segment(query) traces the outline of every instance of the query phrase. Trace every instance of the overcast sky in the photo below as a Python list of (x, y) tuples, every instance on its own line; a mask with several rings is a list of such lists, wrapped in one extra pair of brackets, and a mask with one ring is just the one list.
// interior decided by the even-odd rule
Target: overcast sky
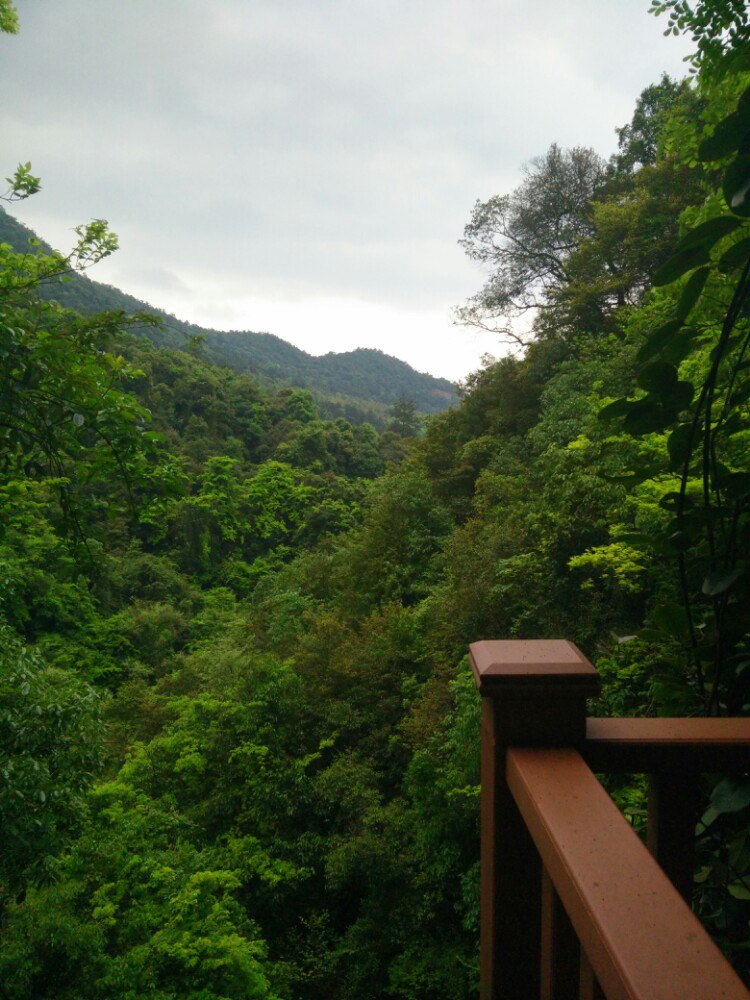
[(21, 34), (0, 36), (0, 177), (28, 158), (43, 181), (43, 192), (13, 209), (16, 215), (61, 250), (72, 245), (71, 227), (94, 217), (106, 217), (120, 238), (121, 249), (91, 274), (204, 327), (271, 331), (313, 353), (373, 345), (420, 369), (458, 380), (477, 367), (481, 354), (501, 351), (493, 337), (450, 325), (450, 311), (478, 288), (483, 278), (456, 245), (475, 201), (514, 188), (523, 162), (544, 152), (550, 143), (592, 146), (605, 157), (616, 149), (615, 127), (629, 120), (637, 94), (665, 70), (681, 77), (687, 42), (662, 36), (664, 23), (647, 14), (648, 0), (210, 0), (18, 0)]

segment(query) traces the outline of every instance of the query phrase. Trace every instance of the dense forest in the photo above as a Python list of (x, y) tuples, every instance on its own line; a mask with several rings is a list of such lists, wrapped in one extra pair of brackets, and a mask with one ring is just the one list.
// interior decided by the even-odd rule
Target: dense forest
[[(360, 348), (353, 351), (314, 356), (269, 333), (209, 330), (183, 321), (111, 286), (94, 281), (81, 271), (66, 273), (64, 281), (48, 282), (37, 289), (41, 298), (54, 300), (64, 307), (86, 314), (118, 310), (132, 315), (145, 314), (161, 322), (131, 325), (132, 333), (145, 336), (158, 346), (196, 349), (208, 361), (253, 376), (267, 386), (284, 384), (307, 388), (314, 392), (318, 407), (324, 416), (342, 416), (354, 422), (371, 422), (382, 427), (387, 423), (389, 406), (399, 399), (410, 399), (421, 413), (438, 413), (455, 402), (455, 388), (449, 381), (416, 371), (403, 361), (373, 349)], [(0, 239), (20, 252), (50, 252), (50, 247), (0, 206)]]
[[(0, 243), (0, 750), (0, 995), (15, 1000), (224, 998), (465, 1000), (477, 995), (479, 699), (465, 658), (467, 643), (481, 638), (564, 637), (577, 642), (605, 678), (598, 715), (747, 714), (750, 709), (748, 502), (750, 495), (750, 31), (744, 3), (654, 3), (670, 33), (689, 32), (696, 48), (688, 80), (661, 79), (643, 90), (608, 162), (589, 149), (551, 147), (528, 165), (518, 189), (476, 204), (463, 236), (464, 248), (484, 269), (487, 283), (461, 310), (461, 320), (494, 327), (514, 348), (467, 378), (455, 407), (422, 420), (406, 399), (393, 404), (385, 428), (324, 417), (307, 387), (269, 386), (202, 353), (200, 344), (158, 344), (141, 335), (145, 317), (121, 311), (80, 312), (61, 304), (60, 280), (112, 252), (117, 243), (100, 220), (81, 227), (70, 255)], [(695, 887), (695, 909), (744, 977), (750, 972), (750, 780), (705, 780)], [(644, 789), (624, 780), (609, 789), (637, 829), (643, 824)], [(35, 194), (40, 182), (24, 164), (9, 181), (8, 202)], [(14, 29), (13, 5), (0, 1), (0, 28)]]

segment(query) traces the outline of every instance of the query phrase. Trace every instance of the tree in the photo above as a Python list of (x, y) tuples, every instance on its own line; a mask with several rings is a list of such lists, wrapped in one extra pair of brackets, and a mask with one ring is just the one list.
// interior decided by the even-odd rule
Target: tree
[(126, 321), (121, 313), (107, 313), (85, 318), (40, 299), (36, 293), (43, 282), (60, 278), (72, 266), (85, 267), (107, 255), (115, 244), (102, 219), (79, 229), (80, 240), (71, 255), (41, 254), (33, 246), (27, 254), (16, 253), (6, 244), (0, 244), (0, 467), (7, 473), (21, 470), (55, 477), (58, 481), (61, 503), (71, 529), (76, 532), (77, 509), (90, 482), (116, 479), (131, 490), (147, 475), (160, 448), (160, 436), (148, 430), (149, 414), (122, 386), (136, 374), (134, 367), (108, 349)]
[(646, 87), (639, 96), (631, 121), (622, 127), (616, 129), (618, 140), (618, 152), (613, 158), (613, 164), (617, 174), (630, 173), (637, 167), (656, 164), (659, 144), (659, 137), (663, 133), (664, 125), (679, 103), (689, 98), (692, 92), (687, 81), (675, 82), (665, 72), (659, 82)]
[(388, 425), (388, 430), (403, 437), (416, 437), (419, 433), (421, 422), (414, 401), (403, 394), (390, 407), (390, 421)]
[(9, 0), (0, 0), (0, 32), (11, 33), (16, 33), (18, 30), (18, 16), (14, 4)]
[(714, 77), (722, 77), (727, 71), (748, 68), (747, 57), (747, 47), (750, 40), (750, 20), (748, 20), (746, 0), (698, 0), (692, 3), (685, 0), (652, 0), (650, 12), (656, 15), (668, 14), (668, 25), (665, 34), (678, 35), (682, 33), (690, 34), (697, 47), (689, 60), (695, 71), (705, 72)]
[(746, 575), (746, 555), (750, 541), (750, 521), (746, 510), (750, 496), (750, 472), (743, 442), (748, 434), (747, 400), (750, 395), (746, 358), (750, 343), (748, 308), (750, 301), (750, 164), (746, 152), (750, 143), (750, 86), (739, 93), (735, 109), (720, 120), (698, 146), (698, 156), (704, 164), (727, 164), (722, 180), (722, 200), (714, 194), (653, 279), (657, 288), (681, 285), (671, 291), (671, 314), (655, 323), (637, 356), (639, 398), (617, 400), (601, 410), (602, 419), (622, 419), (624, 432), (635, 437), (663, 432), (665, 466), (674, 477), (673, 489), (663, 497), (662, 506), (671, 516), (648, 545), (658, 552), (669, 553), (679, 566), (681, 606), (673, 605), (672, 632), (684, 638), (690, 654), (695, 701), (710, 714), (743, 707), (749, 684), (743, 675), (750, 656), (750, 636), (747, 629), (750, 595)]
[(8, 897), (17, 894), (29, 882), (38, 881), (48, 857), (58, 852), (73, 832), (83, 813), (84, 792), (101, 768), (103, 761), (103, 729), (100, 718), (100, 698), (88, 684), (65, 672), (48, 668), (34, 650), (25, 646), (6, 625), (0, 625), (0, 745), (2, 749), (2, 771), (0, 779), (0, 813), (3, 817), (2, 848), (0, 855), (0, 914)]
[(516, 321), (549, 307), (551, 294), (569, 281), (567, 264), (571, 254), (594, 232), (590, 203), (606, 177), (605, 163), (592, 149), (579, 147), (564, 151), (554, 143), (544, 156), (531, 161), (524, 170), (524, 180), (512, 194), (492, 197), (486, 202), (477, 202), (460, 244), (470, 258), (489, 270), (489, 276), (483, 288), (457, 311), (457, 321), (499, 333), (520, 346), (528, 339)]

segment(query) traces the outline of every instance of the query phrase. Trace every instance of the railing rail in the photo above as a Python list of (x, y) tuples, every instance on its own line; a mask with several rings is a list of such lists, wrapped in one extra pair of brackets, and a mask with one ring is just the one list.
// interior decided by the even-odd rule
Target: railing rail
[[(706, 719), (586, 719), (586, 699), (598, 691), (599, 675), (575, 646), (564, 641), (479, 642), (471, 645), (471, 663), (483, 700), (482, 781), (481, 1000), (622, 1000), (746, 1000), (750, 995), (689, 908), (693, 880), (692, 857), (698, 777), (701, 771), (742, 771), (750, 768), (750, 720)], [(591, 770), (651, 774), (647, 850)]]
[[(578, 753), (570, 749), (512, 749), (507, 754), (507, 781), (555, 890), (562, 903), (583, 950), (607, 998), (647, 1000), (716, 1000), (748, 995), (726, 960)], [(554, 953), (541, 959), (552, 967), (549, 986), (554, 986), (558, 960)]]

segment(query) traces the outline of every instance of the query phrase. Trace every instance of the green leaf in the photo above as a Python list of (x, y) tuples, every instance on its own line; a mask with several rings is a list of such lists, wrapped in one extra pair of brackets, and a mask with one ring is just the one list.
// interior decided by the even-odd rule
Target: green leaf
[(736, 158), (726, 172), (723, 184), (723, 192), (725, 200), (730, 209), (736, 214), (744, 217), (750, 215), (750, 155), (741, 155)]
[(650, 475), (646, 477), (641, 477), (634, 473), (623, 475), (604, 475), (603, 477), (607, 483), (628, 486), (636, 485), (644, 481), (645, 478), (651, 478)]
[(694, 881), (696, 884), (700, 884), (704, 883), (707, 879), (711, 870), (709, 866), (704, 866), (695, 873), (694, 877)]
[(678, 381), (678, 375), (675, 367), (663, 361), (656, 361), (641, 370), (637, 377), (637, 383), (639, 387), (651, 392), (664, 393), (674, 388)]
[(633, 436), (637, 436), (662, 430), (672, 422), (672, 415), (666, 412), (663, 406), (651, 397), (635, 402), (625, 418), (623, 426), (625, 431)]
[(689, 633), (688, 622), (684, 607), (675, 603), (665, 603), (656, 608), (652, 615), (653, 624), (664, 633), (674, 638), (682, 639)]
[(696, 827), (695, 832), (696, 836), (701, 836), (706, 829), (713, 824), (720, 814), (713, 806), (709, 806), (702, 815)]
[[(667, 442), (667, 447), (670, 459), (670, 464), (672, 468), (682, 468), (690, 453), (690, 447), (693, 434), (691, 424), (683, 423), (678, 426), (670, 435)], [(664, 498), (662, 498), (662, 506)]]
[(682, 319), (672, 319), (658, 327), (648, 338), (635, 357), (639, 364), (649, 360), (655, 355), (679, 333), (683, 325)]
[(650, 642), (663, 644), (664, 638), (663, 633), (657, 629), (644, 627), (637, 631), (636, 638), (639, 640), (646, 643), (650, 643)]
[(721, 159), (735, 153), (739, 149), (744, 137), (743, 114), (738, 110), (728, 116), (718, 123), (712, 135), (701, 142), (698, 151), (699, 159), (703, 162), (710, 162)]
[(702, 586), (702, 593), (708, 596), (717, 596), (729, 589), (744, 572), (744, 566), (730, 571), (716, 571), (708, 574), (705, 579)]
[(691, 353), (695, 346), (698, 335), (698, 330), (690, 327), (686, 327), (683, 332), (666, 344), (662, 352), (662, 359), (671, 363), (677, 365), (686, 357)]
[(680, 493), (676, 491), (667, 492), (660, 500), (658, 505), (664, 509), (675, 511), (682, 505), (683, 509), (688, 509), (693, 506), (693, 499), (686, 493), (683, 498)]
[[(693, 701), (694, 695), (692, 688), (684, 679), (667, 674), (655, 674), (652, 680), (651, 689), (652, 695), (656, 701), (675, 709), (679, 708), (684, 712), (684, 707)], [(663, 635), (658, 631), (659, 641), (663, 642)]]
[(692, 403), (694, 395), (694, 388), (693, 384), (685, 380), (681, 380), (665, 390), (663, 397), (663, 404), (675, 414), (681, 411), (689, 408)]
[(750, 805), (750, 778), (732, 775), (725, 778), (714, 788), (710, 799), (712, 807), (720, 814), (736, 812)]
[(637, 548), (651, 548), (654, 540), (652, 536), (643, 532), (625, 532), (617, 535), (616, 541)]
[(745, 497), (750, 496), (750, 472), (734, 472), (721, 477), (720, 483), (720, 487), (726, 494), (729, 499), (736, 500), (744, 499)]
[(736, 880), (728, 885), (727, 888), (730, 895), (739, 900), (750, 900), (750, 880), (748, 881)]
[(736, 268), (742, 267), (750, 257), (750, 237), (746, 237), (733, 245), (722, 255), (718, 262), (718, 269), (723, 273), (727, 273)]
[(624, 416), (629, 412), (633, 405), (633, 401), (624, 398), (620, 398), (602, 408), (598, 413), (598, 418), (604, 421), (619, 418)]
[(654, 286), (662, 286), (670, 284), (689, 271), (708, 262), (710, 258), (710, 248), (704, 245), (698, 245), (676, 254), (669, 258), (655, 273), (653, 277)]
[(728, 216), (721, 216), (710, 219), (699, 225), (685, 235), (680, 241), (675, 249), (675, 254), (679, 254), (694, 247), (703, 246), (707, 248), (713, 247), (719, 240), (733, 232), (742, 224), (741, 220)]
[(684, 288), (677, 306), (677, 315), (684, 321), (692, 310), (701, 294), (711, 271), (709, 267), (703, 267), (693, 273), (690, 277)]

